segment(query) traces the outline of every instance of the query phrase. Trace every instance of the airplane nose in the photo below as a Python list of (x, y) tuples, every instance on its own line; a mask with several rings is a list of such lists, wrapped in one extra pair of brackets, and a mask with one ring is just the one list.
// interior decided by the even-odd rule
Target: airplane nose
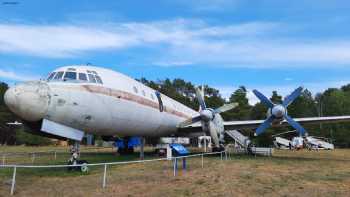
[(30, 121), (36, 121), (40, 120), (44, 118), (48, 110), (50, 96), (49, 98), (49, 91), (50, 93), (49, 87), (45, 82), (39, 81), (34, 82), (28, 82), (21, 84), (15, 86), (10, 88), (5, 92), (4, 99), (5, 103), (11, 111), (25, 120)]

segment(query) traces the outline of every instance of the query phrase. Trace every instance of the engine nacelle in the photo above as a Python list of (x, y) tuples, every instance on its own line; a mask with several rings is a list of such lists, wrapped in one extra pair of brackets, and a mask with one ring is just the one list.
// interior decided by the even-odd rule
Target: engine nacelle
[[(215, 114), (212, 120), (213, 121), (207, 122), (203, 121), (202, 128), (205, 133), (210, 136), (212, 132), (213, 133), (216, 133), (217, 138), (218, 137), (220, 144), (223, 144), (224, 142), (224, 132), (225, 134), (223, 120), (220, 114)], [(215, 130), (211, 132), (210, 129), (211, 129)], [(211, 124), (212, 124), (212, 126), (208, 125)]]

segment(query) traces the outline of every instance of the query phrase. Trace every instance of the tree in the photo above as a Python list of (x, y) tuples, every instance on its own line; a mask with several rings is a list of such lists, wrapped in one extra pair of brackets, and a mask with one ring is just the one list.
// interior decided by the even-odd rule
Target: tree
[(239, 105), (235, 108), (234, 109), (227, 112), (223, 113), (223, 117), (227, 120), (245, 120), (250, 119), (250, 115), (251, 107), (249, 104), (249, 101), (247, 97), (247, 91), (245, 87), (244, 86), (240, 86), (237, 90), (232, 93), (229, 100), (231, 104), (232, 103), (238, 103)]
[(302, 117), (311, 117), (318, 116), (317, 109), (317, 105), (315, 101), (312, 96), (312, 94), (309, 90), (305, 89), (298, 98), (295, 99), (288, 107), (288, 114), (295, 118)]
[(13, 113), (9, 111), (4, 102), (4, 94), (8, 88), (8, 85), (5, 83), (0, 82), (0, 144), (11, 144), (15, 142), (16, 136), (13, 128), (6, 124), (9, 122), (12, 122), (18, 118), (13, 114)]
[(272, 97), (270, 98), (271, 100), (274, 104), (281, 104), (282, 102), (282, 96), (280, 95), (278, 95), (277, 91), (273, 91), (272, 93)]

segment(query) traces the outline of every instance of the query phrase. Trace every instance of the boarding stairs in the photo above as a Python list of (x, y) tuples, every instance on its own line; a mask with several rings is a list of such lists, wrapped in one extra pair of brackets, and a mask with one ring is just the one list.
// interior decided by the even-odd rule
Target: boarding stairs
[(292, 142), (290, 140), (280, 137), (275, 137), (275, 139), (274, 144), (276, 148), (285, 149), (290, 147), (288, 146), (290, 146)]
[(227, 129), (226, 134), (229, 136), (239, 145), (243, 148), (247, 148), (249, 146), (250, 142), (249, 138), (248, 137), (243, 135), (243, 134), (236, 130), (228, 130)]
[(237, 153), (248, 153), (258, 155), (271, 156), (273, 152), (273, 148), (257, 147), (252, 146), (250, 139), (246, 136), (243, 135), (243, 134), (236, 130), (228, 130), (226, 131), (225, 131), (227, 135), (233, 139), (235, 143), (233, 149), (234, 151), (232, 152)]

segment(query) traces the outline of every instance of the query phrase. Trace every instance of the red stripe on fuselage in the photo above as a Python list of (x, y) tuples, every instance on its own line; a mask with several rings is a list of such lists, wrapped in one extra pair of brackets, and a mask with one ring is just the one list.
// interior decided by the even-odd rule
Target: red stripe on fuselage
[[(115, 98), (122, 99), (133, 102), (156, 109), (159, 109), (159, 104), (156, 102), (151, 101), (140, 96), (132, 94), (131, 93), (119, 90), (115, 90), (110, 88), (108, 88), (101, 86), (87, 85), (83, 85), (80, 87), (83, 87), (88, 92), (100, 94), (113, 97)], [(164, 106), (164, 112), (180, 117), (188, 119), (188, 118), (192, 118), (189, 116), (184, 113), (175, 110), (170, 108), (171, 107)]]

